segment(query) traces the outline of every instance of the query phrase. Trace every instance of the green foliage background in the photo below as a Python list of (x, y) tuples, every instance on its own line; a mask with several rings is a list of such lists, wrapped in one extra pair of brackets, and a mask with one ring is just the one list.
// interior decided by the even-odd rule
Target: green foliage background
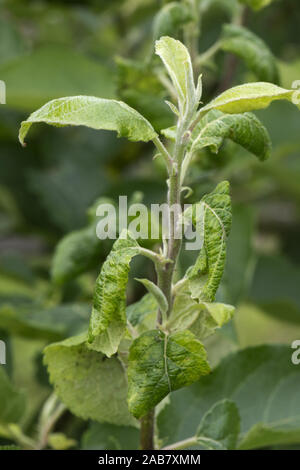
[[(24, 150), (17, 142), (19, 123), (49, 99), (80, 94), (121, 99), (137, 109), (159, 130), (173, 125), (172, 113), (163, 101), (167, 96), (152, 70), (153, 40), (160, 26), (156, 14), (165, 2), (157, 0), (71, 1), (49, 1), (1, 0), (0, 5), (0, 79), (6, 81), (7, 105), (0, 105), (0, 337), (7, 343), (7, 365), (0, 367), (0, 373), (6, 375), (0, 390), (5, 399), (5, 389), (15, 403), (10, 417), (0, 406), (0, 445), (11, 445), (16, 432), (8, 434), (4, 424), (17, 422), (26, 434), (34, 434), (41, 407), (52, 390), (42, 360), (42, 351), (47, 344), (82, 332), (87, 328), (95, 279), (111, 247), (111, 242), (95, 243), (93, 236), (93, 220), (88, 218), (87, 209), (99, 198), (109, 198), (117, 203), (119, 195), (128, 195), (134, 202), (142, 197), (146, 204), (161, 202), (165, 199), (164, 169), (158, 160), (153, 160), (152, 145), (118, 139), (114, 133), (78, 128), (57, 129), (39, 125), (31, 131), (30, 143)], [(216, 156), (207, 147), (193, 164), (188, 183), (195, 191), (186, 202), (196, 202), (225, 178), (231, 182), (233, 205), (233, 227), (229, 239), (226, 269), (216, 300), (238, 306), (234, 319), (206, 342), (211, 366), (217, 367), (209, 378), (175, 394), (164, 406), (158, 418), (159, 438), (166, 444), (189, 437), (210, 407), (221, 400), (231, 399), (238, 405), (241, 416), (242, 448), (283, 447), (300, 444), (300, 410), (294, 397), (299, 389), (300, 366), (290, 365), (291, 342), (300, 338), (300, 156), (299, 111), (288, 103), (280, 102), (257, 114), (270, 132), (273, 147), (270, 159), (261, 164), (235, 143), (227, 140)], [(281, 86), (290, 89), (294, 80), (300, 79), (300, 47), (299, 36), (300, 6), (297, 0), (279, 0), (259, 11), (247, 10), (246, 26), (266, 42), (276, 58)], [(48, 441), (53, 448), (114, 449), (137, 448), (139, 434), (134, 426), (119, 426), (83, 420), (68, 412), (57, 422), (56, 431), (63, 434)], [(228, 43), (203, 70), (204, 90), (203, 102), (207, 102), (225, 88), (257, 79), (258, 64), (248, 64), (227, 54)], [(217, 39), (238, 4), (234, 1), (202, 1), (209, 5), (204, 9), (199, 50), (204, 51)], [(83, 231), (84, 267), (79, 271), (73, 265), (65, 272), (54, 273), (53, 258), (57, 244), (67, 234), (73, 238)], [(150, 263), (135, 258), (129, 276), (128, 303), (132, 304), (144, 295), (144, 286), (134, 281), (135, 277), (153, 277)], [(239, 394), (234, 389), (211, 394), (219, 383), (231, 377), (230, 363), (236, 356), (237, 366), (245, 373)], [(183, 272), (194, 260), (194, 252), (185, 252), (179, 264)], [(257, 354), (246, 361), (241, 349), (258, 345)], [(175, 22), (166, 25), (180, 38), (182, 33)], [(260, 382), (275, 368), (273, 378), (264, 388)], [(196, 421), (193, 430), (187, 416), (194, 416)], [(289, 426), (273, 424), (289, 419)], [(280, 344), (272, 354), (269, 344)], [(65, 256), (62, 248), (54, 257)], [(255, 417), (248, 415), (252, 405)], [(187, 413), (184, 405), (192, 403)]]

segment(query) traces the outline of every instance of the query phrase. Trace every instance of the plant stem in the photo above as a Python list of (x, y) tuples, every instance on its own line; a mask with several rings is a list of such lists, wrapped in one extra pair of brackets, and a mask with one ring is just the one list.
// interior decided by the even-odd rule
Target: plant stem
[(141, 450), (154, 450), (154, 426), (155, 414), (155, 410), (153, 409), (148, 412), (141, 420), (140, 440), (140, 444)]

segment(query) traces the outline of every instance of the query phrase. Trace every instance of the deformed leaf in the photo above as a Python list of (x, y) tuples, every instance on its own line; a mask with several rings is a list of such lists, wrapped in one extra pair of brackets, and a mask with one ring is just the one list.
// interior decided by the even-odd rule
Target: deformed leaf
[(79, 125), (88, 127), (99, 130), (113, 130), (117, 132), (119, 137), (125, 137), (133, 141), (150, 141), (157, 135), (152, 126), (144, 117), (135, 110), (124, 103), (120, 101), (105, 99), (89, 96), (72, 96), (63, 98), (52, 100), (30, 115), (28, 119), (22, 122), (19, 134), (19, 139), (22, 144), (32, 124), (43, 122), (55, 126)]
[(187, 285), (184, 285), (176, 295), (174, 301), (171, 313), (166, 326), (172, 331), (184, 330), (187, 329), (193, 333), (199, 340), (202, 340), (214, 333), (216, 329), (221, 327), (230, 321), (234, 313), (235, 308), (233, 306), (221, 303), (213, 302), (198, 302), (191, 297), (190, 291)]
[(8, 377), (4, 369), (4, 366), (0, 366), (0, 425), (12, 423), (17, 423), (21, 418), (25, 410), (25, 398), (24, 394), (19, 391), (13, 386)]
[(89, 336), (89, 347), (97, 351), (101, 351), (108, 356), (115, 354), (126, 328), (126, 288), (128, 280), (129, 267), (131, 259), (139, 253), (139, 245), (128, 231), (123, 231), (118, 239), (114, 244), (112, 250), (103, 265), (99, 276), (96, 281), (94, 296), (92, 313), (90, 321)]
[(182, 331), (174, 333), (169, 336), (158, 330), (153, 330), (144, 333), (134, 341), (130, 349), (128, 372), (128, 401), (129, 409), (135, 417), (140, 418), (161, 401), (166, 396), (171, 392), (194, 382), (204, 375), (208, 374), (210, 370), (204, 347), (201, 342), (197, 340), (193, 334), (188, 331)]
[(202, 419), (196, 434), (197, 440), (200, 445), (211, 450), (219, 450), (234, 449), (236, 446), (240, 430), (240, 418), (238, 409), (236, 405), (232, 400), (225, 399), (214, 404), (205, 414)]
[(144, 295), (141, 299), (133, 304), (129, 305), (126, 310), (127, 321), (140, 333), (145, 331), (145, 329), (154, 329), (156, 324), (156, 320), (158, 308), (158, 304), (156, 299), (152, 294), (148, 293), (149, 294)]
[(147, 279), (135, 279), (138, 281), (142, 283), (146, 288), (153, 296), (156, 300), (159, 307), (162, 313), (164, 314), (167, 312), (168, 308), (168, 302), (164, 294), (158, 286), (151, 281)]
[(196, 95), (191, 59), (187, 48), (179, 41), (167, 36), (164, 36), (155, 42), (155, 50), (157, 55), (159, 55), (165, 66), (171, 79), (177, 94), (180, 106), (183, 110), (186, 104), (193, 106), (195, 104), (195, 95)]
[(219, 110), (229, 114), (242, 113), (255, 110), (263, 109), (269, 106), (273, 101), (285, 99), (286, 100), (291, 101), (295, 90), (288, 90), (266, 82), (255, 82), (253, 83), (248, 83), (231, 88), (227, 90), (220, 95), (201, 109), (200, 114), (203, 114), (212, 109), (219, 109)]
[(72, 413), (84, 419), (92, 419), (96, 421), (124, 425), (133, 424), (133, 420), (129, 413), (126, 402), (127, 384), (124, 369), (121, 363), (116, 357), (108, 359), (102, 354), (88, 349), (86, 345), (86, 333), (58, 343), (54, 343), (46, 347), (44, 354), (44, 361), (47, 366), (51, 382), (54, 386), (56, 394)]
[(224, 114), (216, 110), (212, 110), (202, 119), (193, 131), (191, 139), (192, 140), (191, 149), (192, 153), (200, 150), (206, 147), (210, 147), (211, 151), (217, 153), (224, 140), (228, 138), (240, 145), (250, 152), (257, 156), (260, 160), (264, 160), (269, 157), (271, 150), (271, 140), (267, 130), (253, 113), (235, 114)]
[(221, 40), (221, 48), (225, 51), (232, 53), (243, 59), (248, 68), (253, 71), (259, 80), (279, 84), (279, 74), (276, 62), (276, 60), (271, 51), (264, 41), (246, 28), (241, 26), (230, 24), (224, 24)]
[[(232, 215), (231, 214), (231, 201), (229, 193), (229, 184), (226, 180), (217, 186), (214, 191), (204, 196), (198, 205), (203, 209), (200, 212), (202, 220), (201, 224), (204, 236), (204, 242), (199, 255), (194, 266), (190, 267), (186, 275), (189, 281), (189, 287), (193, 298), (206, 302), (213, 302), (223, 273), (226, 255), (226, 240), (230, 231)], [(197, 217), (197, 207), (195, 207), (193, 218), (193, 223), (197, 226), (200, 222), (194, 218)]]

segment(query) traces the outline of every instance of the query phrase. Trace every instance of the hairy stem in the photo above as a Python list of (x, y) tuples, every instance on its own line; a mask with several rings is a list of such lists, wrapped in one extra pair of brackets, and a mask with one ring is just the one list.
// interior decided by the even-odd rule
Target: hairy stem
[(154, 450), (154, 430), (155, 414), (155, 410), (153, 409), (148, 412), (141, 420), (140, 440), (140, 444), (141, 450)]

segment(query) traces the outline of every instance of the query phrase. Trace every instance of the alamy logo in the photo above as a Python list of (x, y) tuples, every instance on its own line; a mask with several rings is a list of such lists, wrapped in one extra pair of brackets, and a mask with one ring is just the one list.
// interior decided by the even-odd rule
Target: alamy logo
[(291, 344), (291, 348), (295, 350), (292, 355), (291, 360), (294, 365), (299, 365), (300, 363), (300, 340), (296, 340)]
[(4, 81), (2, 80), (0, 80), (0, 104), (6, 104), (6, 85)]
[(5, 365), (6, 363), (6, 346), (4, 341), (0, 340), (0, 365)]

